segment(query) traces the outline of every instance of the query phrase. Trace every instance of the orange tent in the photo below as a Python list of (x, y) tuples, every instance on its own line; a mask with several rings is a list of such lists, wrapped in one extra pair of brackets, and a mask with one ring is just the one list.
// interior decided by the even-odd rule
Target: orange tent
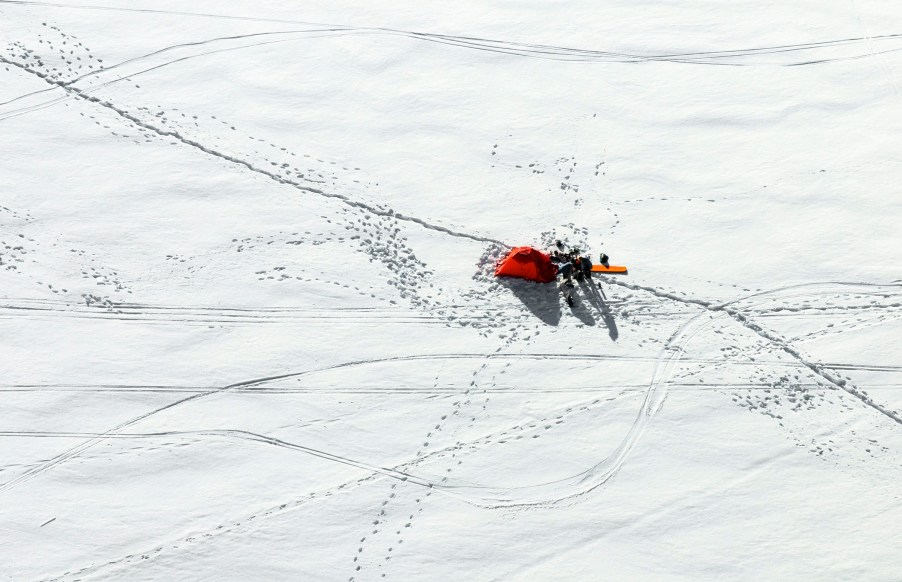
[(557, 274), (557, 267), (551, 260), (550, 256), (532, 247), (524, 246), (513, 248), (509, 254), (497, 264), (495, 271), (495, 277), (505, 276), (523, 278), (543, 283), (554, 281)]

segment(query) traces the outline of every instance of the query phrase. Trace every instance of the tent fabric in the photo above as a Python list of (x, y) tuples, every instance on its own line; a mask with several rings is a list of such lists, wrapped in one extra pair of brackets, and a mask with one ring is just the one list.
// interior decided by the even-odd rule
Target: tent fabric
[(553, 282), (556, 278), (558, 268), (551, 260), (549, 255), (531, 247), (522, 246), (513, 248), (509, 254), (497, 264), (495, 271), (495, 277), (517, 277), (543, 283)]

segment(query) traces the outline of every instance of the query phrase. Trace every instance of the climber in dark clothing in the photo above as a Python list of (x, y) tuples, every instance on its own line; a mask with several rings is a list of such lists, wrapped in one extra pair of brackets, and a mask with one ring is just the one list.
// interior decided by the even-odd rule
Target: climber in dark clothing
[(579, 249), (575, 248), (569, 252), (569, 259), (572, 266), (575, 277), (578, 281), (591, 278), (592, 263), (588, 256), (581, 256)]
[(558, 265), (558, 275), (560, 275), (564, 281), (568, 283), (572, 286), (572, 278), (574, 270), (574, 266), (571, 257), (556, 250), (553, 250), (550, 256), (552, 262)]
[(583, 276), (587, 279), (591, 279), (592, 267), (592, 263), (588, 256), (579, 257), (579, 266), (582, 272)]
[(571, 290), (574, 286), (572, 279), (574, 268), (571, 257), (557, 250), (554, 250), (550, 253), (551, 261), (558, 266), (558, 274), (562, 278), (559, 288), (568, 305), (572, 307), (574, 303)]

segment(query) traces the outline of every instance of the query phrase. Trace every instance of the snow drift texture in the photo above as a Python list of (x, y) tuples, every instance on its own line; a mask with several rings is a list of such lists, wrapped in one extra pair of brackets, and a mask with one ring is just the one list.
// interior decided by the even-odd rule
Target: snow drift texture
[[(902, 157), (902, 13), (895, 2), (596, 2), (539, 3), (147, 2), (0, 2), (0, 508), (0, 577), (12, 580), (896, 580), (902, 570), (902, 391), (899, 161)], [(493, 277), (493, 265), (515, 244), (546, 250), (558, 239), (630, 267), (630, 274), (576, 286), (571, 310), (553, 285)]]

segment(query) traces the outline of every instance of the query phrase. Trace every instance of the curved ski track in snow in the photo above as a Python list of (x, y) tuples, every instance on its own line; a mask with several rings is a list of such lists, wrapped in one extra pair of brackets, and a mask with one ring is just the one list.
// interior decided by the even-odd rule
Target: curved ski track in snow
[[(512, 42), (471, 37), (409, 31), (397, 29), (318, 24), (295, 21), (280, 21), (319, 27), (311, 29), (260, 32), (241, 35), (232, 35), (170, 45), (107, 67), (103, 67), (80, 75), (69, 80), (53, 80), (55, 87), (27, 93), (0, 103), (4, 106), (26, 98), (57, 89), (74, 88), (80, 81), (89, 81), (89, 86), (76, 88), (81, 96), (123, 80), (133, 79), (139, 75), (190, 59), (230, 51), (328, 36), (367, 35), (389, 35), (482, 51), (525, 57), (551, 60), (590, 63), (619, 63), (664, 62), (734, 66), (752, 66), (757, 64), (729, 61), (750, 56), (803, 52), (835, 47), (866, 44), (866, 52), (842, 57), (810, 59), (785, 63), (768, 63), (777, 66), (800, 66), (873, 57), (902, 50), (902, 46), (879, 51), (870, 48), (874, 41), (902, 42), (902, 34), (890, 34), (873, 37), (854, 37), (827, 41), (731, 50), (642, 55)], [(104, 82), (104, 74), (132, 64), (140, 64), (154, 57), (169, 57), (168, 53), (213, 44), (225, 44), (252, 38), (271, 36), (290, 36), (283, 39), (228, 46), (207, 51), (186, 53), (151, 66), (125, 73), (113, 79)], [(0, 120), (43, 109), (79, 95), (70, 92), (64, 96), (10, 111), (0, 112)], [(0, 3), (22, 3), (0, 0)]]
[[(482, 503), (504, 507), (553, 503), (589, 492), (604, 483), (618, 471), (643, 432), (649, 419), (659, 410), (665, 399), (667, 386), (675, 368), (691, 339), (721, 317), (729, 316), (793, 357), (802, 365), (837, 388), (842, 389), (869, 407), (897, 423), (902, 424), (902, 417), (896, 412), (881, 405), (852, 385), (830, 373), (823, 365), (810, 362), (780, 338), (748, 320), (742, 311), (731, 306), (742, 301), (769, 296), (808, 287), (830, 285), (866, 289), (891, 289), (897, 292), (902, 286), (859, 283), (833, 282), (795, 285), (753, 294), (724, 304), (710, 304), (706, 311), (686, 321), (670, 338), (660, 354), (658, 363), (638, 415), (627, 434), (613, 453), (589, 469), (564, 480), (515, 488), (497, 488), (486, 491), (485, 487), (474, 488), (470, 486), (451, 487), (459, 492), (479, 493), (475, 497)], [(659, 294), (656, 289), (644, 289)], [(519, 497), (525, 491), (529, 497)]]
[(902, 415), (881, 405), (851, 384), (829, 372), (827, 366), (810, 361), (783, 339), (750, 320), (747, 309), (736, 308), (735, 304), (752, 299), (770, 298), (783, 295), (790, 296), (799, 289), (824, 287), (821, 293), (835, 292), (831, 288), (855, 289), (857, 294), (877, 291), (882, 294), (888, 291), (898, 292), (902, 285), (839, 281), (807, 283), (799, 284), (756, 293), (725, 303), (718, 304), (701, 300), (683, 298), (673, 294), (659, 291), (655, 288), (628, 283), (618, 279), (609, 279), (612, 283), (636, 290), (643, 290), (670, 299), (700, 305), (713, 312), (723, 311), (731, 317), (792, 357), (815, 374), (837, 388), (843, 390), (881, 414), (902, 425)]
[(194, 17), (212, 18), (324, 27), (331, 32), (398, 35), (424, 41), (433, 42), (475, 50), (557, 61), (630, 63), (660, 61), (687, 64), (723, 64), (738, 66), (760, 65), (760, 63), (737, 63), (728, 61), (740, 57), (784, 53), (809, 52), (830, 47), (863, 44), (867, 48), (864, 53), (834, 58), (813, 58), (787, 63), (776, 63), (780, 66), (797, 66), (819, 64), (836, 61), (865, 58), (902, 49), (898, 47), (881, 51), (875, 51), (869, 47), (876, 41), (894, 41), (902, 39), (902, 34), (892, 34), (845, 38), (826, 41), (737, 49), (649, 54), (627, 53), (508, 41), (475, 37), (413, 31), (381, 27), (352, 27), (347, 25), (322, 23), (285, 19), (274, 19), (191, 12), (89, 5), (63, 4), (23, 0), (0, 0), (0, 4), (38, 6), (75, 9), (102, 10)]
[(423, 486), (432, 487), (432, 482), (420, 478), (391, 468), (381, 467), (334, 454), (321, 450), (289, 442), (269, 436), (249, 431), (234, 429), (211, 429), (203, 430), (165, 431), (149, 433), (104, 433), (29, 431), (0, 431), (0, 437), (57, 438), (120, 439), (151, 439), (176, 436), (177, 437), (202, 436), (237, 439), (252, 441), (296, 451), (335, 462), (352, 466), (385, 476)]
[[(884, 407), (853, 386), (830, 373), (827, 365), (810, 362), (780, 338), (750, 321), (746, 315), (747, 311), (733, 306), (756, 298), (761, 303), (772, 300), (774, 296), (797, 294), (801, 288), (824, 287), (819, 293), (834, 292), (837, 288), (851, 289), (858, 293), (866, 293), (870, 290), (897, 291), (902, 285), (885, 285), (832, 282), (796, 285), (753, 294), (722, 304), (708, 303), (704, 311), (684, 322), (673, 334), (658, 356), (655, 370), (636, 418), (628, 432), (613, 452), (590, 468), (564, 479), (512, 488), (501, 486), (477, 485), (447, 480), (439, 484), (438, 480), (419, 476), (419, 483), (454, 495), (471, 503), (495, 507), (505, 507), (553, 503), (589, 492), (601, 485), (617, 472), (640, 437), (651, 417), (658, 411), (666, 396), (668, 383), (690, 340), (718, 319), (729, 316), (787, 353), (818, 376), (853, 396), (866, 405), (898, 423), (902, 423), (898, 414)], [(564, 359), (629, 359), (600, 355), (521, 354), (499, 354), (455, 354), (406, 356), (349, 362), (317, 370), (289, 373), (253, 379), (194, 394), (144, 414), (102, 433), (92, 433), (86, 441), (29, 470), (0, 486), (0, 494), (76, 456), (107, 438), (115, 438), (129, 428), (149, 417), (189, 402), (228, 390), (250, 390), (273, 381), (299, 377), (329, 370), (382, 362), (448, 358), (453, 359), (468, 358), (495, 359), (537, 357)], [(396, 478), (411, 476), (394, 474), (388, 469), (318, 450), (322, 458), (331, 458)], [(308, 452), (302, 444), (283, 443), (298, 450)], [(652, 288), (625, 284), (629, 286), (660, 294)], [(272, 439), (263, 434), (257, 440)], [(692, 301), (697, 306), (704, 302)]]

